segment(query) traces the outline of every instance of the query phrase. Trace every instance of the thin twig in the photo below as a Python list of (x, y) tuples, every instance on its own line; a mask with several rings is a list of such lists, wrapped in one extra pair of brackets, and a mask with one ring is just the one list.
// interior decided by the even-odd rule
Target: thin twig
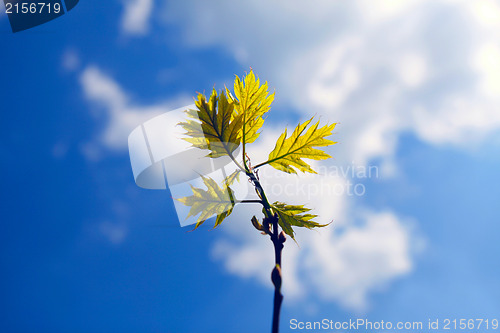
[(237, 203), (257, 203), (261, 204), (263, 203), (262, 200), (239, 200), (241, 201), (237, 201)]

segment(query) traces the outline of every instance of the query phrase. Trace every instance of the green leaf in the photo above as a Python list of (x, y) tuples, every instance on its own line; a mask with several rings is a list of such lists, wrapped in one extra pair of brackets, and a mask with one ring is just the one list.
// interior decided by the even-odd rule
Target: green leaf
[(323, 160), (331, 157), (330, 155), (320, 150), (313, 147), (322, 147), (332, 145), (337, 143), (324, 138), (331, 135), (336, 123), (319, 127), (319, 121), (306, 129), (314, 118), (311, 119), (302, 124), (298, 125), (293, 132), (287, 139), (287, 130), (280, 136), (273, 151), (270, 153), (267, 161), (256, 166), (257, 167), (268, 164), (277, 169), (289, 173), (297, 173), (296, 169), (303, 172), (316, 173), (302, 158), (317, 160)]
[(228, 185), (225, 189), (220, 188), (216, 182), (212, 179), (207, 177), (201, 176), (207, 189), (205, 190), (191, 186), (193, 192), (192, 196), (176, 199), (177, 200), (187, 206), (190, 206), (191, 208), (186, 218), (200, 214), (197, 220), (195, 228), (196, 229), (212, 216), (217, 215), (214, 228), (221, 224), (224, 219), (231, 214), (235, 204), (234, 193)]
[(274, 202), (271, 206), (274, 212), (278, 214), (279, 220), (279, 224), (285, 233), (295, 240), (294, 236), (294, 232), (292, 227), (304, 227), (310, 229), (320, 227), (324, 227), (328, 225), (328, 224), (323, 225), (311, 220), (317, 217), (317, 215), (309, 214), (310, 209), (306, 208), (302, 205), (288, 205), (284, 203), (280, 202)]
[(239, 176), (241, 172), (241, 170), (236, 169), (232, 174), (225, 178), (224, 182), (226, 185), (227, 186), (231, 186), (236, 180), (239, 181)]
[(190, 137), (184, 139), (197, 148), (211, 150), (208, 156), (213, 158), (230, 155), (238, 148), (241, 142), (240, 133), (242, 125), (242, 117), (234, 115), (234, 103), (222, 92), (218, 95), (214, 88), (208, 102), (203, 94), (199, 94), (195, 103), (197, 110), (187, 110), (186, 113), (191, 119), (179, 124), (187, 131), (184, 133)]
[[(242, 81), (237, 75), (234, 84), (234, 88), (235, 98), (232, 99), (235, 103), (235, 115), (243, 118), (243, 123), (240, 129), (240, 136), (245, 144), (254, 142), (258, 138), (259, 134), (257, 131), (261, 128), (264, 122), (263, 116), (269, 110), (270, 106), (274, 99), (274, 93), (269, 95), (267, 82), (261, 85), (260, 86), (260, 81), (251, 70)], [(228, 96), (232, 97), (229, 92), (227, 92)]]

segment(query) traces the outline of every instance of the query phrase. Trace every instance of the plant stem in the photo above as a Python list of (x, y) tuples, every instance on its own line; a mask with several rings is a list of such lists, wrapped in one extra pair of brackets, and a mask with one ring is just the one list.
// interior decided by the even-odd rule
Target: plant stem
[(281, 268), (282, 251), (284, 246), (283, 242), (284, 243), (286, 239), (283, 233), (284, 232), (278, 233), (278, 219), (277, 215), (276, 215), (269, 219), (273, 227), (273, 230), (270, 236), (274, 246), (275, 254), (275, 266), (273, 269), (271, 276), (272, 281), (275, 288), (274, 296), (273, 311), (272, 329), (272, 333), (278, 333), (279, 331), (280, 312), (283, 299), (283, 296), (281, 292), (282, 279)]
[(272, 225), (272, 232), (268, 229), (266, 232), (270, 237), (274, 247), (275, 257), (275, 266), (270, 277), (275, 288), (273, 308), (272, 333), (279, 333), (280, 314), (283, 297), (281, 290), (282, 281), (281, 266), (282, 252), (286, 238), (283, 231), (279, 232), (279, 219), (277, 214), (273, 214), (271, 206), (266, 196), (263, 188), (259, 180), (251, 169), (250, 171), (245, 162), (245, 154), (243, 157), (244, 168), (239, 164), (231, 153), (229, 155), (235, 163), (251, 180), (261, 200), (243, 200), (239, 202), (254, 203), (259, 203), (263, 205), (265, 214), (264, 221), (266, 223)]
[(277, 214), (273, 214), (271, 207), (260, 182), (253, 172), (249, 171), (247, 175), (252, 181), (261, 200), (261, 204), (263, 205), (265, 214), (264, 221), (265, 225), (272, 225), (272, 231), (270, 231), (268, 227), (266, 233), (268, 233), (274, 246), (275, 258), (275, 267), (274, 267), (271, 275), (271, 279), (275, 288), (274, 296), (273, 309), (272, 333), (279, 333), (280, 312), (283, 299), (281, 291), (282, 280), (281, 267), (282, 252), (286, 238), (283, 232), (279, 233), (279, 219)]

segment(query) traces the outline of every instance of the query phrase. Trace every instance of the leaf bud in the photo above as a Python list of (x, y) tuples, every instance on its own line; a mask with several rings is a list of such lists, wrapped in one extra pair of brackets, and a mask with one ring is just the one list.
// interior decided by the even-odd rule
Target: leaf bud
[(259, 222), (258, 220), (254, 215), (251, 220), (252, 224), (256, 229), (260, 231), (264, 231), (264, 228), (263, 227)]
[(285, 243), (286, 239), (286, 237), (284, 231), (281, 231), (279, 235), (278, 239), (281, 243)]
[(271, 276), (272, 281), (275, 288), (280, 289), (282, 283), (281, 270), (279, 266), (280, 265), (276, 265), (273, 270)]

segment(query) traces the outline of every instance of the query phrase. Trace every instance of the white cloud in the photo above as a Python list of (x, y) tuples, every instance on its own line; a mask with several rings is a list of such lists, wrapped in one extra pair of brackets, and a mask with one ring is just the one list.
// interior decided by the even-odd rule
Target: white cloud
[(496, 27), (500, 26), (500, 7), (498, 2), (493, 1), (489, 0), (485, 0), (467, 1), (467, 4), (462, 0), (463, 3), (470, 7), (471, 13), (475, 18), (479, 24)]
[(413, 266), (411, 253), (410, 242), (412, 241), (410, 229), (391, 212), (366, 212), (363, 217), (363, 223), (359, 226), (349, 226), (338, 236), (331, 228), (318, 233), (312, 233), (309, 242), (311, 250), (307, 252), (303, 261), (305, 274), (312, 280), (314, 290), (319, 297), (325, 300), (336, 299), (343, 305), (349, 308), (360, 309), (365, 309), (368, 303), (367, 298), (370, 292), (381, 288), (396, 278), (409, 273)]
[(485, 92), (490, 97), (498, 97), (500, 94), (500, 46), (498, 43), (490, 42), (482, 45), (476, 52), (473, 60), (473, 64), (481, 77), (480, 86), (480, 90)]
[[(288, 203), (305, 204), (320, 216), (320, 223), (334, 222), (333, 226), (318, 232), (298, 230), (297, 238), (301, 247), (297, 247), (292, 241), (288, 241), (284, 257), (285, 268), (283, 272), (287, 297), (298, 300), (315, 295), (327, 300), (336, 300), (345, 307), (360, 309), (366, 306), (368, 293), (408, 272), (411, 266), (410, 233), (393, 213), (366, 213), (362, 218), (361, 226), (354, 225), (347, 217), (355, 215), (349, 205), (353, 195), (347, 179), (339, 172), (322, 171), (319, 162), (310, 161), (321, 174), (302, 177), (280, 173), (271, 168), (263, 168), (259, 174), (271, 201), (282, 200)], [(272, 245), (266, 237), (261, 237), (249, 224), (249, 211), (238, 208), (224, 227), (230, 237), (224, 237), (215, 244), (212, 252), (215, 258), (222, 261), (229, 272), (248, 278), (254, 278), (270, 288), (269, 274), (272, 263)], [(97, 140), (100, 146), (120, 150), (125, 149), (126, 136), (134, 127), (168, 109), (144, 113), (145, 107), (130, 107), (129, 98), (118, 84), (96, 67), (88, 67), (81, 75), (81, 83), (86, 96), (90, 101), (103, 107), (110, 119), (109, 124)], [(254, 163), (264, 160), (280, 132), (269, 123), (258, 142), (248, 147)], [(99, 232), (112, 243), (119, 244), (125, 240), (128, 231), (125, 226), (106, 222), (99, 225)], [(366, 260), (371, 263), (376, 259), (377, 269), (367, 274)], [(99, 146), (92, 144), (87, 147), (90, 158)], [(121, 121), (122, 117), (135, 119), (135, 122)], [(256, 215), (260, 216), (260, 209), (254, 206)], [(343, 234), (337, 234), (338, 228), (343, 228)], [(315, 260), (324, 257), (325, 261), (320, 263)], [(380, 233), (384, 233), (386, 238), (380, 238)], [(387, 236), (393, 240), (387, 242)], [(365, 246), (359, 248), (359, 242)], [(347, 284), (346, 279), (353, 282)]]
[[(132, 130), (146, 121), (156, 116), (180, 106), (189, 104), (188, 98), (180, 97), (170, 101), (147, 106), (138, 106), (133, 104), (125, 91), (110, 77), (104, 73), (97, 67), (90, 66), (83, 70), (80, 76), (80, 82), (86, 98), (104, 112), (107, 124), (96, 140), (100, 145), (109, 149), (120, 150), (126, 150), (128, 141), (127, 139)], [(84, 146), (83, 148), (89, 158), (97, 158), (99, 155), (99, 148), (92, 143)]]
[[(369, 212), (359, 218), (361, 225), (354, 224), (355, 211), (352, 207), (355, 195), (352, 182), (362, 184), (363, 180), (350, 176), (350, 169), (344, 174), (332, 171), (316, 161), (310, 162), (321, 174), (302, 177), (275, 172), (269, 167), (263, 167), (260, 173), (262, 182), (271, 201), (280, 200), (290, 203), (305, 204), (320, 216), (320, 223), (334, 222), (334, 226), (320, 231), (298, 231), (299, 248), (289, 241), (284, 254), (284, 287), (288, 297), (298, 299), (315, 295), (327, 300), (334, 300), (348, 308), (362, 309), (367, 306), (369, 293), (390, 282), (397, 277), (408, 273), (412, 265), (410, 247), (412, 238), (401, 219), (391, 212), (381, 213)], [(99, 145), (91, 144), (85, 148), (90, 159), (97, 154), (99, 146), (119, 150), (125, 149), (128, 135), (135, 127), (159, 114), (169, 110), (165, 103), (149, 107), (133, 106), (129, 97), (120, 85), (96, 67), (90, 65), (81, 73), (80, 82), (87, 99), (104, 110), (108, 118), (108, 124), (96, 140)], [(229, 272), (248, 278), (254, 278), (269, 287), (269, 273), (272, 266), (272, 245), (265, 237), (260, 237), (248, 222), (250, 216), (247, 210), (237, 209), (224, 228), (230, 237), (225, 237), (217, 242), (213, 250), (214, 258), (222, 261)], [(274, 128), (270, 122), (258, 142), (247, 148), (254, 164), (264, 160), (273, 146), (282, 129)], [(111, 241), (117, 243), (125, 237), (123, 230), (105, 223), (99, 230)], [(360, 140), (360, 148), (378, 150), (388, 138), (379, 138), (378, 142), (373, 140), (374, 135), (368, 135), (370, 146)], [(260, 216), (260, 208), (253, 213)], [(315, 258), (323, 258), (320, 264)], [(389, 125), (380, 122), (382, 127)], [(344, 231), (339, 234), (339, 227)]]
[[(409, 132), (415, 133), (421, 140), (432, 145), (450, 144), (462, 147), (471, 143), (480, 144), (487, 135), (500, 130), (499, 101), (500, 3), (486, 0), (401, 1), (395, 0), (315, 1), (314, 5), (302, 1), (270, 2), (259, 0), (248, 2), (234, 2), (223, 0), (212, 2), (192, 0), (180, 2), (166, 2), (163, 13), (167, 21), (178, 25), (187, 45), (194, 47), (216, 46), (225, 48), (245, 67), (253, 67), (258, 74), (277, 88), (277, 104), (283, 108), (298, 110), (303, 117), (318, 114), (330, 121), (340, 122), (337, 138), (341, 143), (330, 150), (336, 158), (336, 163), (344, 164), (352, 161), (364, 165), (378, 158), (390, 173), (396, 173), (395, 155), (400, 135)], [(289, 267), (285, 265), (286, 278), (291, 281), (290, 293), (297, 295), (311, 282), (318, 294), (352, 308), (363, 307), (371, 291), (410, 271), (413, 265), (409, 250), (413, 241), (401, 218), (391, 212), (371, 212), (363, 216), (361, 225), (353, 225), (349, 218), (359, 209), (347, 195), (338, 197), (320, 196), (310, 201), (320, 208), (337, 210), (321, 212), (321, 216), (332, 216), (344, 222), (345, 232), (339, 235), (333, 230), (302, 235), (301, 250), (297, 252), (287, 245)], [(264, 256), (264, 245), (243, 236), (239, 242), (220, 241), (213, 253), (222, 260), (229, 271), (243, 276), (254, 277), (268, 285), (269, 261), (259, 265), (252, 253), (260, 258)], [(308, 279), (302, 267), (309, 262), (313, 267), (314, 279)], [(240, 226), (232, 228), (229, 223), (225, 230), (233, 237)], [(306, 254), (311, 253), (324, 259), (318, 264)], [(326, 181), (337, 183), (347, 181), (339, 178)], [(308, 283), (298, 280), (305, 275)], [(263, 138), (271, 144), (273, 139)]]
[(402, 55), (400, 62), (396, 64), (397, 73), (401, 76), (401, 81), (409, 87), (414, 88), (419, 86), (424, 83), (427, 79), (428, 71), (425, 57), (415, 54)]
[[(360, 223), (356, 225), (336, 226), (337, 217), (342, 218), (342, 209), (338, 209), (335, 213), (334, 225), (315, 231), (297, 229), (298, 246), (289, 240), (286, 244), (283, 255), (284, 292), (290, 301), (303, 301), (311, 297), (329, 301), (334, 300), (347, 309), (361, 311), (366, 310), (369, 305), (368, 296), (375, 291), (381, 290), (397, 278), (407, 274), (413, 269), (413, 256), (412, 243), (419, 241), (408, 224), (390, 212), (377, 212), (367, 211), (359, 217)], [(246, 278), (253, 278), (271, 289), (270, 272), (273, 266), (273, 252), (272, 245), (267, 236), (259, 235), (250, 224), (248, 211), (244, 215), (241, 208), (223, 227), (227, 235), (216, 242), (212, 252), (215, 259), (223, 262), (228, 272)], [(332, 197), (318, 201), (318, 206), (324, 207), (330, 205), (341, 208), (343, 197)], [(351, 216), (355, 215), (353, 210), (348, 210), (347, 214)], [(258, 208), (254, 213), (258, 215)]]
[[(356, 206), (354, 184), (363, 185), (363, 177), (370, 175), (361, 168), (341, 170), (312, 161), (315, 169), (319, 171), (319, 175), (298, 176), (285, 174), (268, 167), (263, 167), (259, 174), (267, 196), (271, 202), (279, 200), (292, 204), (303, 204), (312, 209), (312, 213), (319, 215), (318, 222), (323, 223), (333, 222), (331, 226), (315, 231), (297, 229), (297, 238), (300, 248), (291, 241), (287, 241), (283, 257), (284, 290), (289, 300), (302, 301), (311, 297), (337, 302), (348, 309), (365, 310), (369, 304), (368, 297), (370, 293), (384, 287), (396, 278), (409, 273), (412, 267), (412, 244), (419, 239), (409, 227), (408, 223), (390, 211), (382, 212), (365, 211), (361, 214), (355, 212), (364, 208)], [(251, 215), (262, 216), (258, 205), (249, 209), (236, 208), (234, 213), (222, 227), (227, 234), (216, 242), (212, 254), (216, 260), (222, 261), (227, 271), (245, 278), (251, 278), (270, 288), (269, 276), (273, 264), (272, 245), (267, 236), (260, 236), (249, 223)], [(264, 159), (272, 147), (279, 132), (268, 125), (258, 141), (249, 146), (248, 150), (254, 164)], [(377, 177), (376, 170), (370, 176)], [(365, 192), (366, 188), (357, 193)]]
[(382, 23), (396, 16), (404, 14), (411, 10), (418, 0), (407, 0), (403, 1), (399, 0), (380, 0), (376, 1), (366, 0), (357, 1), (358, 8), (364, 18), (372, 23)]
[[(332, 120), (341, 122), (343, 148), (339, 159), (352, 160), (362, 163), (374, 158), (393, 159), (399, 134), (413, 130), (423, 140), (433, 144), (464, 144), (458, 137), (467, 137), (476, 141), (500, 127), (500, 123), (477, 121), (467, 125), (464, 108), (449, 109), (458, 95), (465, 105), (472, 106), (478, 118), (488, 118), (499, 103), (493, 94), (498, 95), (498, 60), (495, 54), (500, 44), (499, 26), (500, 4), (492, 1), (398, 1), (390, 0), (373, 2), (364, 0), (344, 2), (318, 1), (313, 5), (298, 1), (268, 3), (263, 1), (237, 3), (220, 0), (214, 4), (192, 0), (179, 3), (169, 2), (165, 7), (167, 21), (178, 23), (188, 45), (195, 46), (220, 45), (226, 48), (245, 66), (252, 66), (260, 75), (277, 87), (279, 101), (307, 114), (329, 114)], [(436, 129), (433, 136), (427, 127)], [(476, 90), (475, 76), (480, 82)], [(453, 121), (454, 116), (464, 121)], [(192, 12), (192, 6), (200, 9)]]
[(151, 15), (154, 7), (154, 0), (124, 0), (124, 12), (122, 18), (121, 24), (124, 32), (131, 35), (144, 35), (148, 33)]
[[(178, 25), (187, 45), (195, 47), (215, 46), (225, 48), (246, 68), (252, 66), (260, 76), (277, 88), (277, 105), (298, 110), (302, 117), (319, 114), (331, 121), (340, 121), (338, 139), (342, 143), (330, 149), (339, 164), (354, 162), (365, 165), (375, 158), (396, 171), (394, 156), (400, 135), (406, 132), (413, 132), (423, 141), (433, 145), (450, 144), (461, 146), (470, 142), (481, 142), (487, 135), (500, 129), (500, 117), (497, 109), (499, 85), (500, 6), (497, 2), (485, 0), (402, 1), (388, 0), (374, 2), (370, 0), (344, 1), (319, 0), (312, 5), (302, 1), (270, 2), (262, 0), (248, 2), (187, 0), (180, 2), (165, 2), (164, 15), (167, 21)], [(334, 300), (347, 307), (359, 309), (366, 306), (369, 294), (412, 270), (411, 246), (415, 241), (403, 218), (390, 211), (380, 212), (368, 209), (354, 224), (355, 212), (361, 209), (348, 195), (322, 195), (317, 193), (306, 199), (326, 221), (331, 217), (344, 229), (341, 234), (333, 227), (316, 233), (308, 231), (298, 233), (301, 249), (287, 243), (284, 261), (285, 287), (290, 295), (299, 298), (312, 293), (328, 300)], [(235, 211), (232, 221), (245, 220), (241, 223), (228, 223), (223, 227), (228, 236), (218, 242), (213, 250), (214, 257), (222, 261), (229, 272), (256, 279), (269, 287), (270, 257), (270, 241), (249, 230), (248, 216)], [(139, 113), (133, 109), (153, 111), (157, 108), (133, 108), (121, 88), (96, 68), (88, 68), (82, 76), (82, 83), (89, 99), (104, 104), (112, 120), (100, 139), (103, 145), (123, 149), (126, 141), (119, 138), (127, 134)], [(349, 180), (342, 177), (328, 177), (320, 179), (300, 179), (311, 187), (318, 184), (344, 184)], [(272, 179), (266, 186), (284, 189), (291, 180), (285, 177)], [(262, 137), (263, 145), (272, 146), (277, 131), (265, 129), (271, 135)], [(303, 202), (304, 198), (296, 193), (281, 194), (280, 199)], [(266, 149), (262, 146), (250, 151), (265, 158)], [(147, 26), (147, 19), (132, 19), (139, 27)], [(133, 14), (148, 18), (148, 9)], [(147, 9), (147, 2), (137, 1), (133, 3)], [(133, 27), (136, 32), (148, 31)]]

